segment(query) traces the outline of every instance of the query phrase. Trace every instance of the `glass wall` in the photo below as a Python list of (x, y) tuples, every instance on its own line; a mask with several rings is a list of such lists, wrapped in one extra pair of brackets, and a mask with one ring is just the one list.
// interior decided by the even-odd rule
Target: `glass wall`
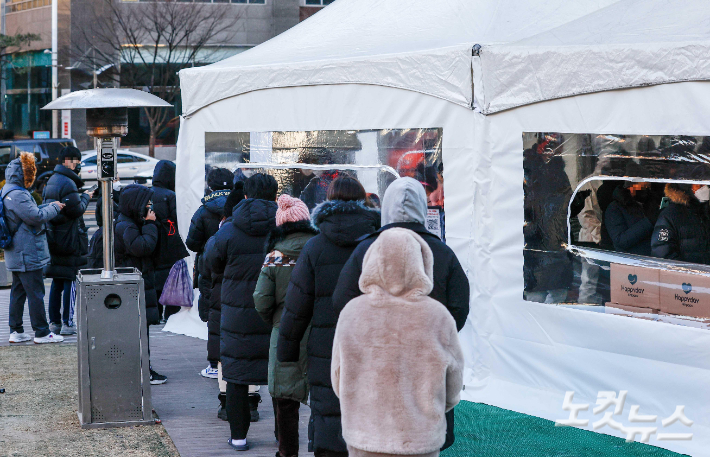
[(535, 132), (523, 134), (525, 212), (524, 237), (524, 298), (529, 301), (558, 304), (603, 306), (627, 314), (670, 316), (700, 319), (710, 318), (710, 204), (710, 136), (664, 136)]
[(236, 180), (244, 179), (259, 170), (273, 175), (279, 184), (279, 193), (286, 193), (300, 198), (312, 209), (324, 200), (329, 184), (337, 177), (344, 174), (354, 176), (363, 184), (373, 205), (379, 206), (379, 201), (387, 187), (396, 177), (409, 176), (421, 182), (429, 198), (431, 231), (439, 231), (443, 238), (444, 203), (441, 152), (442, 128), (421, 128), (414, 129), (246, 132), (210, 132), (205, 134), (206, 171), (213, 167), (227, 168), (234, 172)]

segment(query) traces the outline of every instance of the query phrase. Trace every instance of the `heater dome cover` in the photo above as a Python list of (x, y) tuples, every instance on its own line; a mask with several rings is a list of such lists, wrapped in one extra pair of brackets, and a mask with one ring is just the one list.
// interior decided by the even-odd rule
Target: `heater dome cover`
[(169, 107), (173, 106), (160, 98), (147, 92), (134, 89), (122, 88), (99, 88), (72, 92), (57, 99), (51, 102), (42, 108), (44, 110), (60, 110), (106, 108), (159, 107)]

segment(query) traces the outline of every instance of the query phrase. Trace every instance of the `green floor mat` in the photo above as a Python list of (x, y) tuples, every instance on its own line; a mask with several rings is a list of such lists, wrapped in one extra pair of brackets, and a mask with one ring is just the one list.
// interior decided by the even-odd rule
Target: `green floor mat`
[(456, 440), (453, 446), (441, 453), (441, 457), (676, 457), (682, 455), (667, 450), (638, 442), (626, 443), (624, 439), (570, 427), (555, 427), (554, 422), (484, 404), (462, 401), (455, 409), (455, 432)]

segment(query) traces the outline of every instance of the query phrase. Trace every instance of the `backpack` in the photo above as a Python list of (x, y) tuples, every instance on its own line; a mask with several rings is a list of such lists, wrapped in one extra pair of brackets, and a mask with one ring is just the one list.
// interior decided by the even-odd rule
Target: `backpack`
[(4, 199), (11, 191), (22, 189), (20, 186), (14, 185), (8, 185), (6, 184), (2, 190), (2, 198), (0, 198), (0, 248), (5, 249), (11, 248), (14, 234), (10, 229), (6, 217), (4, 203)]

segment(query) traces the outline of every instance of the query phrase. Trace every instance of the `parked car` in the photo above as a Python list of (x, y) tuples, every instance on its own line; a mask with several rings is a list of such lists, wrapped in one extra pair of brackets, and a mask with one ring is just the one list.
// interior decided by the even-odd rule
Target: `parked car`
[(67, 146), (76, 146), (74, 139), (26, 139), (24, 140), (0, 140), (0, 180), (4, 178), (5, 169), (11, 160), (19, 156), (20, 152), (29, 152), (34, 154), (37, 167), (37, 177), (35, 182), (34, 189), (41, 193), (46, 182), (52, 174), (54, 168), (59, 162), (58, 156), (61, 150)]
[[(121, 183), (121, 187), (135, 182), (141, 184), (151, 185), (153, 172), (158, 160), (154, 158), (125, 149), (119, 149), (117, 158), (118, 174)], [(91, 150), (82, 152), (81, 171), (81, 177), (88, 186), (97, 180), (97, 155), (95, 150)]]

